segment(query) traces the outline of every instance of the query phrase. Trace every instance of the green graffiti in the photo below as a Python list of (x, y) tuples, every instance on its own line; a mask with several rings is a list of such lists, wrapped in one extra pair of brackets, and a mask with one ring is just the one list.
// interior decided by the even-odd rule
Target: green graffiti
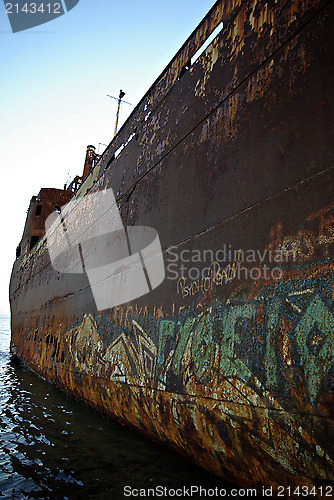
[(178, 336), (177, 343), (174, 354), (172, 363), (172, 367), (175, 374), (180, 375), (181, 373), (181, 363), (184, 352), (191, 333), (192, 327), (194, 323), (196, 318), (187, 318), (183, 325), (180, 325), (178, 329)]
[(165, 371), (166, 353), (166, 343), (168, 346), (167, 340), (173, 337), (174, 332), (175, 328), (175, 321), (171, 320), (160, 320), (159, 334), (158, 347), (157, 353), (156, 370), (156, 377), (157, 381), (161, 383), (165, 383), (163, 379), (163, 375)]
[(220, 356), (220, 374), (224, 377), (237, 377), (243, 380), (249, 380), (252, 375), (250, 371), (242, 361), (234, 356), (234, 346), (235, 342), (242, 342), (242, 338), (235, 331), (235, 326), (238, 319), (254, 319), (256, 313), (257, 305), (255, 304), (241, 304), (243, 305), (232, 306), (224, 311), (222, 338)]
[(167, 339), (173, 335), (175, 327), (175, 321), (171, 320), (161, 320), (159, 330), (158, 350), (157, 357), (157, 367), (163, 367), (165, 363), (165, 348)]
[(278, 368), (276, 351), (277, 339), (277, 332), (280, 319), (281, 298), (274, 298), (267, 304), (267, 330), (265, 350), (266, 350), (265, 361), (265, 374), (266, 378), (265, 385), (270, 390), (277, 389), (278, 385), (278, 381), (277, 370)]
[(200, 319), (194, 330), (194, 334), (191, 349), (192, 359), (194, 362), (194, 373), (197, 380), (202, 383), (208, 382), (212, 370), (214, 366), (215, 348), (212, 326), (212, 319), (210, 314), (206, 314), (200, 318)]
[[(181, 376), (185, 363), (191, 363), (191, 370), (199, 383), (206, 384), (211, 380), (215, 368), (216, 350), (219, 346), (219, 378), (237, 378), (251, 385), (254, 377), (258, 377), (263, 388), (276, 392), (280, 390), (281, 364), (281, 354), (278, 342), (290, 343), (289, 352), (294, 357), (290, 369), (301, 370), (304, 375), (305, 385), (308, 397), (312, 404), (316, 403), (329, 370), (334, 362), (334, 316), (317, 293), (311, 300), (308, 306), (303, 309), (300, 302), (298, 307), (284, 296), (277, 296), (242, 304), (231, 304), (219, 307), (219, 321), (216, 321), (218, 309), (214, 315), (211, 310), (198, 316), (190, 316), (181, 323), (174, 320), (160, 320), (157, 360), (157, 378), (160, 380), (163, 373), (170, 368), (176, 376)], [(246, 360), (241, 360), (234, 346), (242, 346), (247, 331), (236, 327), (239, 320), (246, 320), (255, 325), (258, 337), (263, 339), (264, 380), (258, 371), (252, 374)], [(295, 320), (289, 320), (284, 314), (282, 308), (287, 301), (291, 306)], [(257, 312), (262, 303), (263, 319), (256, 324)], [(167, 367), (167, 357), (172, 358), (171, 364)], [(185, 358), (186, 353), (190, 346), (189, 357)], [(219, 345), (215, 342), (220, 338)]]
[(317, 294), (312, 300), (295, 330), (294, 335), (295, 340), (301, 359), (301, 363), (304, 369), (306, 384), (310, 400), (312, 404), (315, 402), (323, 381), (334, 360), (334, 319), (333, 315), (328, 309)]

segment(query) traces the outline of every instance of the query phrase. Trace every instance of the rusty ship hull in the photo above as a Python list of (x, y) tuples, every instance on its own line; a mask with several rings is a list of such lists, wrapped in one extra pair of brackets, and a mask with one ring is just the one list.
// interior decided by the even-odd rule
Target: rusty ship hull
[[(227, 0), (217, 2), (144, 97), (94, 167), (87, 170), (75, 197), (113, 187), (124, 226), (147, 225), (158, 230), (165, 260), (166, 278), (158, 288), (134, 301), (101, 311), (97, 311), (86, 275), (61, 274), (52, 268), (42, 228), (35, 245), (29, 244), (37, 204), (43, 204), (42, 196), (32, 201), (23, 240), (13, 268), (10, 289), (12, 333), (11, 352), (26, 362), (33, 370), (97, 410), (184, 453), (206, 469), (230, 481), (246, 485), (330, 486), (334, 484), (334, 261), (334, 139), (333, 116), (334, 73), (333, 48), (334, 1), (313, 0), (284, 2)], [(67, 191), (47, 193), (42, 190), (48, 202), (48, 215), (59, 196), (65, 203), (72, 194)], [(213, 30), (221, 24), (222, 30), (196, 61), (191, 60)]]

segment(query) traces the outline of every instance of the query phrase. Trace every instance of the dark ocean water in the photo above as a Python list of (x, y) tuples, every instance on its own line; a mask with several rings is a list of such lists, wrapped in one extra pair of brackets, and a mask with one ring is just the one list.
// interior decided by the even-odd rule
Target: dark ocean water
[[(205, 497), (193, 491), (193, 496), (186, 496), (191, 486), (201, 487), (212, 493), (214, 488), (225, 489), (229, 497), (230, 486), (173, 453), (165, 450), (146, 439), (125, 429), (120, 425), (102, 416), (59, 390), (22, 365), (14, 365), (9, 354), (10, 327), (8, 318), (0, 318), (0, 499), (106, 499), (143, 498), (139, 491), (131, 490), (132, 496), (123, 494), (131, 492), (129, 488), (142, 489), (168, 488), (156, 490), (155, 498), (180, 498), (181, 489), (186, 488), (184, 497), (196, 499)], [(210, 497), (222, 498), (215, 494)]]

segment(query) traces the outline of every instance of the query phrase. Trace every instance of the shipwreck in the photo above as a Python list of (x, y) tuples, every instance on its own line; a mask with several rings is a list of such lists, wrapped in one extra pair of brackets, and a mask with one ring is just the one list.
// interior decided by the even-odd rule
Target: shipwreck
[[(17, 251), (10, 284), (12, 352), (43, 377), (99, 411), (188, 456), (209, 471), (242, 485), (304, 486), (310, 494), (328, 493), (334, 485), (334, 188), (334, 55), (333, 46), (334, 2), (321, 0), (264, 1), (218, 0), (151, 87), (100, 157), (93, 146), (88, 146), (83, 174), (63, 189), (45, 188), (31, 199), (24, 232)], [(212, 33), (211, 43), (202, 50)]]

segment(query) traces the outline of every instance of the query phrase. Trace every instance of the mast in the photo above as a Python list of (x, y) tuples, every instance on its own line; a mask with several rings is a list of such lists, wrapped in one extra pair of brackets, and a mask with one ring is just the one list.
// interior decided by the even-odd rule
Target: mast
[(118, 98), (114, 97), (115, 96), (107, 95), (107, 96), (113, 99), (114, 99), (118, 100), (118, 104), (116, 118), (114, 134), (114, 138), (116, 136), (117, 132), (119, 117), (120, 107), (122, 102), (123, 102), (130, 105), (132, 104), (122, 100), (125, 95), (125, 91), (124, 93), (122, 90), (121, 88)]

